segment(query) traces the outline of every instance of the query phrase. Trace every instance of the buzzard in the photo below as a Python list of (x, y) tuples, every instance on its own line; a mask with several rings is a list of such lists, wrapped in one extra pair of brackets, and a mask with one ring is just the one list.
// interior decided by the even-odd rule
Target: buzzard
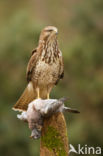
[(57, 36), (58, 32), (57, 28), (53, 26), (46, 26), (41, 32), (39, 40), (38, 47), (34, 50), (33, 51), (27, 66), (26, 78), (28, 83), (26, 88), (21, 96), (17, 102), (12, 109), (22, 111), (26, 111), (28, 107), (28, 104), (35, 99), (39, 98), (44, 99), (49, 99), (49, 95), (53, 87), (57, 84), (59, 80), (63, 78), (64, 74), (64, 68), (62, 54), (58, 46)]

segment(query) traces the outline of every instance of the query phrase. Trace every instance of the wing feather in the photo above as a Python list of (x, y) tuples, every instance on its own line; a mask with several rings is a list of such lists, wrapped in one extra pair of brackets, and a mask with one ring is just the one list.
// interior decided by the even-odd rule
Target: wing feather
[(27, 82), (30, 82), (32, 78), (32, 74), (34, 69), (36, 65), (36, 63), (38, 59), (38, 53), (37, 49), (36, 49), (32, 51), (32, 54), (29, 61), (27, 66), (27, 70), (26, 74)]
[(55, 84), (56, 86), (61, 78), (62, 80), (64, 76), (64, 64), (62, 54), (60, 50), (59, 51), (59, 55), (60, 53), (59, 60), (59, 73), (58, 78)]
[(64, 75), (64, 65), (63, 58), (64, 57), (60, 56), (60, 73), (59, 78), (62, 79), (63, 79)]

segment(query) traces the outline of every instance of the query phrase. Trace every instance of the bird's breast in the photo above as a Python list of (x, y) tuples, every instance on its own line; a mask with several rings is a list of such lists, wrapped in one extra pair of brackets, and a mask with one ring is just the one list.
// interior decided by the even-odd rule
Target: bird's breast
[(54, 62), (51, 64), (46, 63), (45, 61), (39, 60), (36, 65), (33, 76), (33, 80), (36, 81), (38, 81), (38, 84), (41, 85), (55, 84), (56, 80), (57, 81), (59, 73), (60, 66), (59, 61), (59, 59), (57, 59), (56, 62)]

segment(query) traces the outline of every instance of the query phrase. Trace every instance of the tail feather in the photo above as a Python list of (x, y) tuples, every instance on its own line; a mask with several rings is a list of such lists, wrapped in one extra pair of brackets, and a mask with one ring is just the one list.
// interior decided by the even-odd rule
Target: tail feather
[(28, 107), (28, 104), (36, 98), (36, 93), (34, 91), (33, 87), (31, 83), (28, 84), (28, 85), (19, 99), (15, 105), (13, 106), (13, 110), (24, 111), (26, 111)]

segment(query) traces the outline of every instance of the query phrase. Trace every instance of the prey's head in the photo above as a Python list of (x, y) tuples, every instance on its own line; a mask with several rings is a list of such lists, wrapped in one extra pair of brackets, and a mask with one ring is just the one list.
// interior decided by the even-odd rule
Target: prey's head
[(30, 138), (35, 139), (39, 139), (41, 136), (41, 130), (39, 130), (35, 128), (34, 128), (31, 133), (31, 134)]
[(50, 40), (52, 41), (57, 38), (58, 30), (56, 27), (52, 26), (48, 26), (46, 27), (41, 31), (40, 38), (40, 42)]

